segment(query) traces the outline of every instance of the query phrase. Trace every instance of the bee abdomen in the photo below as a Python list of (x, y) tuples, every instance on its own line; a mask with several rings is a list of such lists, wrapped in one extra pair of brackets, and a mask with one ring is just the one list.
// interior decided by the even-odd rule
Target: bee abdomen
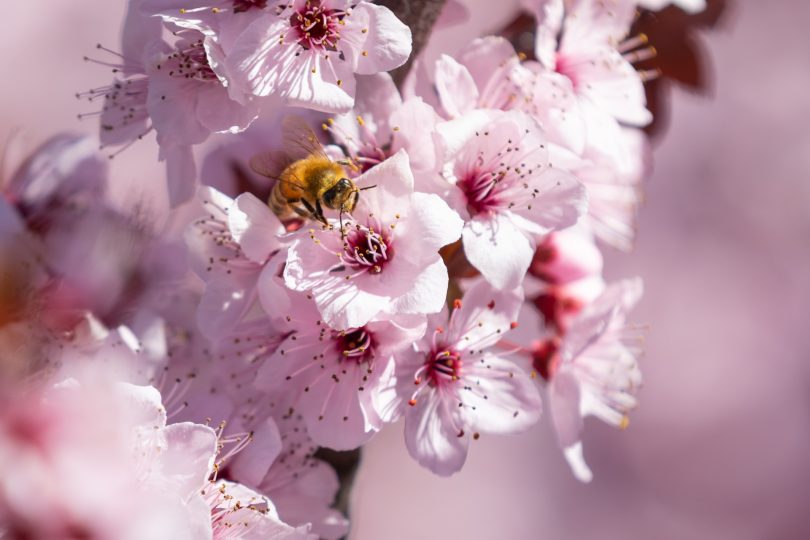
[(287, 200), (281, 192), (280, 183), (276, 183), (272, 191), (268, 201), (268, 205), (273, 212), (277, 216), (282, 220), (291, 218), (295, 216), (295, 213)]

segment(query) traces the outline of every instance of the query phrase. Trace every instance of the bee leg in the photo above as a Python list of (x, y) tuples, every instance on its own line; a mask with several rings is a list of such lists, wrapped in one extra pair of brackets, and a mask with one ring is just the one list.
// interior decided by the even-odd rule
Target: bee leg
[(308, 201), (305, 199), (301, 199), (300, 203), (301, 202), (306, 209), (308, 213), (308, 217), (316, 220), (326, 225), (328, 224), (323, 216), (322, 211), (320, 212)]
[(327, 222), (322, 209), (321, 203), (319, 199), (316, 199), (316, 205), (315, 203), (316, 212), (315, 217), (324, 224), (328, 226), (328, 222)]

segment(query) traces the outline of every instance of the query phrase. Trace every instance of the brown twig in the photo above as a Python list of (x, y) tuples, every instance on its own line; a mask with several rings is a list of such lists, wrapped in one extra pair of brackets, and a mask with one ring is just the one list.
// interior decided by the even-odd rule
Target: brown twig
[(407, 75), (414, 61), (426, 44), (431, 34), (432, 29), (441, 12), (446, 0), (377, 0), (377, 4), (387, 7), (405, 24), (411, 29), (413, 42), (412, 51), (408, 61), (402, 66), (392, 71), (391, 74), (396, 84), (400, 86)]

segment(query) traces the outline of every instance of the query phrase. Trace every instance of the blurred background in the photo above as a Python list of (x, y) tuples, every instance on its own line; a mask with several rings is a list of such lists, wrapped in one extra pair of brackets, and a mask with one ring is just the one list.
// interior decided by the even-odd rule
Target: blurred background
[[(810, 538), (810, 331), (810, 130), (806, 128), (810, 113), (810, 3), (806, 0), (729, 0), (725, 13), (713, 28), (678, 29), (699, 52), (710, 75), (703, 96), (676, 85), (669, 88), (667, 124), (655, 139), (654, 172), (647, 185), (636, 250), (630, 255), (607, 251), (607, 278), (642, 275), (647, 291), (633, 319), (649, 326), (642, 368), (646, 382), (629, 429), (621, 433), (597, 421), (586, 422), (585, 455), (596, 477), (590, 485), (579, 484), (571, 475), (546, 423), (518, 437), (483, 437), (474, 444), (463, 472), (447, 480), (435, 477), (408, 458), (400, 425), (384, 430), (367, 447), (353, 493), (353, 540), (446, 539), (764, 539), (772, 540)], [(80, 122), (75, 116), (96, 107), (76, 100), (74, 93), (107, 83), (110, 72), (81, 58), (96, 53), (96, 42), (116, 47), (124, 0), (83, 0), (75, 2), (31, 1), (5, 4), (0, 46), (4, 54), (4, 82), (0, 89), (0, 136), (16, 132), (8, 162), (60, 130), (95, 133), (96, 119)], [(165, 203), (155, 145), (147, 139), (113, 160), (113, 177), (120, 202), (142, 201), (160, 211)], [(517, 1), (501, 0), (495, 13), (489, 0), (464, 0), (471, 13), (467, 24), (437, 31), (426, 54), (428, 58), (440, 49), (454, 53), (472, 38), (505, 27), (517, 14)]]

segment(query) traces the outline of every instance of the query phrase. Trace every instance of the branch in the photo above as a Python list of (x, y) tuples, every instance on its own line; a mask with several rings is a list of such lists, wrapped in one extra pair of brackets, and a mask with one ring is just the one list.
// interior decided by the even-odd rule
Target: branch
[(428, 41), (433, 27), (441, 12), (446, 0), (377, 0), (377, 4), (387, 7), (405, 24), (411, 29), (413, 42), (411, 55), (406, 63), (391, 72), (392, 77), (397, 86), (401, 86), (413, 63)]

